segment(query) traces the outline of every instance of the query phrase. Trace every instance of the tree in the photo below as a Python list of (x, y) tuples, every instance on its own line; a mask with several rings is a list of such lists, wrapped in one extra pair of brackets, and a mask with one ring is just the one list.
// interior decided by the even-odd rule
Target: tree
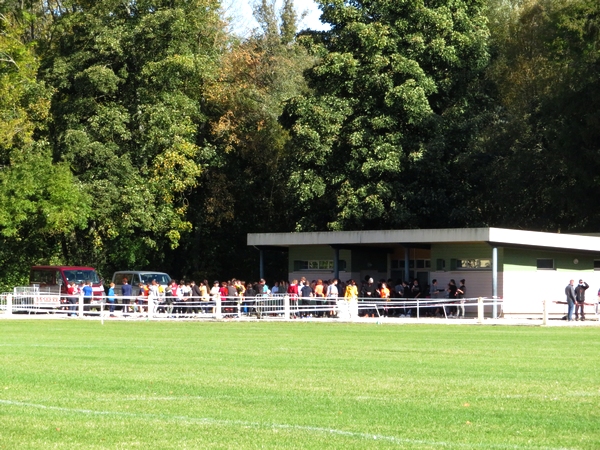
[(68, 260), (81, 261), (89, 260), (108, 272), (116, 267), (143, 266), (153, 262), (160, 267), (167, 248), (179, 245), (181, 238), (191, 227), (185, 216), (189, 202), (187, 197), (212, 157), (212, 148), (206, 144), (206, 85), (216, 73), (223, 40), (217, 0), (173, 1), (106, 1), (101, 2), (79, 1), (55, 20), (53, 27), (54, 38), (44, 43), (43, 77), (56, 91), (51, 105), (52, 122), (49, 133), (55, 160), (67, 163), (93, 201), (87, 228), (74, 234), (63, 242), (63, 257)]
[(288, 157), (297, 162), (298, 169), (290, 173), (289, 189), (294, 190), (296, 230), (374, 228), (460, 225), (469, 221), (458, 212), (469, 189), (456, 175), (458, 158), (469, 135), (469, 85), (480, 76), (488, 61), (487, 44), (488, 33), (483, 14), (483, 2), (478, 0), (422, 2), (399, 2), (390, 0), (334, 1), (320, 1), (323, 20), (331, 25), (330, 31), (306, 33), (305, 40), (312, 53), (322, 59), (306, 74), (315, 94), (290, 99), (282, 120), (292, 134)]
[(290, 136), (278, 121), (285, 101), (307, 90), (302, 73), (312, 62), (304, 48), (289, 40), (296, 34), (292, 0), (285, 3), (278, 18), (274, 3), (264, 1), (256, 6), (256, 16), (261, 27), (248, 38), (240, 41), (233, 41), (222, 58), (220, 75), (207, 89), (207, 104), (210, 118), (211, 141), (215, 149), (213, 164), (205, 170), (198, 185), (190, 196), (191, 207), (188, 216), (193, 228), (190, 238), (176, 252), (185, 263), (184, 273), (191, 274), (195, 269), (201, 277), (228, 276), (245, 276), (258, 267), (256, 250), (246, 248), (247, 232), (283, 230), (288, 228), (284, 148)]
[(32, 262), (41, 256), (55, 253), (57, 240), (84, 225), (89, 203), (88, 199), (66, 164), (53, 162), (48, 144), (42, 139), (36, 139), (35, 134), (44, 129), (47, 120), (51, 92), (44, 83), (37, 80), (38, 62), (31, 45), (24, 37), (24, 27), (18, 19), (20, 11), (2, 11), (0, 15), (0, 247), (0, 279), (5, 286), (23, 283)]
[(488, 127), (482, 133), (469, 162), (472, 175), (480, 181), (469, 203), (481, 211), (481, 216), (494, 225), (546, 230), (597, 231), (598, 212), (583, 205), (593, 205), (598, 194), (599, 151), (600, 69), (600, 6), (594, 1), (533, 0), (513, 5), (501, 4), (492, 10), (494, 57), (487, 75), (493, 100)]

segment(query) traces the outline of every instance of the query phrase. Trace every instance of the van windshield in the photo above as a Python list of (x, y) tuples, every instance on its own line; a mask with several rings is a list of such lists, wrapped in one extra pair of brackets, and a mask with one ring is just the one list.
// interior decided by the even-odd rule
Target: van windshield
[(83, 282), (90, 281), (94, 284), (100, 283), (99, 277), (95, 270), (64, 270), (63, 273), (68, 282), (74, 281), (77, 283)]
[(170, 278), (167, 274), (161, 273), (147, 273), (143, 274), (140, 274), (143, 283), (147, 284), (152, 282), (152, 280), (156, 280), (158, 284), (162, 285), (166, 285), (170, 284)]

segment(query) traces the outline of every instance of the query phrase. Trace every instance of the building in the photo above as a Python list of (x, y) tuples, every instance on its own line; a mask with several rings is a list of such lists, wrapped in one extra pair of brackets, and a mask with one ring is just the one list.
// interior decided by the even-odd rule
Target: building
[(261, 251), (261, 278), (263, 274), (264, 248), (287, 248), (289, 278), (325, 279), (338, 278), (344, 281), (353, 278), (358, 281), (368, 276), (378, 279), (408, 280), (416, 278), (423, 287), (436, 278), (440, 287), (445, 287), (450, 279), (466, 279), (467, 297), (503, 298), (502, 312), (505, 316), (536, 317), (542, 315), (542, 300), (548, 300), (550, 316), (565, 315), (566, 305), (553, 302), (565, 300), (564, 289), (571, 279), (584, 279), (590, 286), (587, 292), (587, 302), (596, 302), (600, 281), (600, 237), (595, 236), (527, 231), (497, 228), (379, 230), (357, 231), (289, 233), (249, 233), (247, 243)]

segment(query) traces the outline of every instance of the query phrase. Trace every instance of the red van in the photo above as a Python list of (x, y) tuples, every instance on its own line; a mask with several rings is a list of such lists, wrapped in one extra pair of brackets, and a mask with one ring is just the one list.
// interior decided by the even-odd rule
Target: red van
[(73, 280), (78, 284), (90, 281), (92, 284), (93, 293), (94, 297), (104, 297), (104, 289), (102, 282), (95, 269), (91, 267), (69, 266), (32, 266), (30, 273), (30, 285), (38, 285), (41, 292), (54, 292), (58, 293), (60, 287), (61, 294), (66, 294), (68, 285)]

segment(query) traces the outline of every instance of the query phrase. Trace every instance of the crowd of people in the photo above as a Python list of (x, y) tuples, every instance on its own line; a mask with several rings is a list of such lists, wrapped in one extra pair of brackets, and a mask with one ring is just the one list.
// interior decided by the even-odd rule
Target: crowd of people
[[(161, 285), (155, 280), (132, 287), (124, 277), (120, 295), (115, 295), (115, 283), (110, 283), (106, 297), (110, 315), (114, 316), (116, 307), (125, 315), (146, 313), (151, 306), (153, 313), (165, 314), (170, 317), (184, 317), (204, 313), (213, 313), (217, 298), (220, 302), (223, 314), (259, 314), (263, 299), (289, 296), (293, 317), (335, 317), (337, 299), (344, 299), (350, 302), (359, 302), (359, 315), (366, 317), (384, 316), (389, 317), (409, 317), (417, 314), (413, 307), (415, 299), (441, 299), (456, 300), (444, 307), (434, 302), (424, 302), (420, 310), (421, 316), (437, 316), (464, 317), (465, 279), (460, 280), (459, 286), (451, 279), (445, 289), (440, 289), (435, 279), (429, 284), (421, 286), (418, 280), (397, 281), (381, 279), (376, 283), (369, 275), (358, 285), (354, 278), (344, 282), (338, 279), (324, 280), (320, 279), (308, 280), (304, 277), (288, 281), (276, 281), (270, 287), (264, 279), (254, 282), (247, 282), (235, 279), (224, 281), (215, 280), (211, 285), (206, 279), (197, 283), (193, 280), (172, 280), (168, 286)], [(90, 281), (78, 284), (73, 282), (68, 285), (65, 301), (70, 315), (76, 315), (78, 298), (83, 296), (84, 312), (93, 310), (93, 294)]]
[[(437, 316), (464, 317), (465, 280), (460, 280), (460, 286), (452, 279), (444, 289), (439, 288), (436, 279), (422, 287), (417, 279), (396, 281), (381, 279), (376, 283), (368, 275), (359, 285), (353, 278), (345, 282), (338, 279), (324, 280), (320, 279), (308, 280), (304, 277), (287, 281), (275, 281), (271, 287), (264, 279), (254, 282), (246, 282), (241, 280), (215, 281), (211, 284), (206, 280), (197, 283), (193, 280), (172, 280), (168, 286), (159, 285), (156, 280), (133, 287), (124, 278), (120, 296), (115, 294), (115, 284), (111, 283), (106, 297), (110, 313), (114, 315), (115, 307), (120, 308), (124, 315), (147, 312), (150, 305), (155, 313), (165, 314), (170, 317), (184, 317), (204, 313), (213, 313), (217, 298), (221, 302), (223, 315), (247, 315), (259, 313), (263, 299), (289, 296), (293, 317), (335, 317), (337, 299), (359, 302), (359, 315), (367, 317), (385, 316), (390, 317), (409, 317), (417, 314), (413, 306), (415, 299), (433, 299), (444, 298), (455, 301), (445, 309), (436, 302), (424, 303), (420, 310), (421, 316)], [(69, 287), (67, 301), (73, 305), (70, 309), (74, 312), (78, 296), (83, 294), (85, 311), (89, 310), (92, 297), (88, 282), (78, 286), (74, 283)]]

